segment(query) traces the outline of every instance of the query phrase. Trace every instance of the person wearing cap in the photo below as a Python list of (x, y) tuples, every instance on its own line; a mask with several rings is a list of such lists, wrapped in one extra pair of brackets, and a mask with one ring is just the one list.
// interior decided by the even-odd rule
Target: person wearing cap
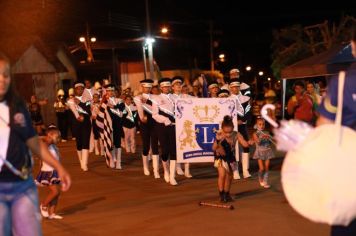
[(57, 99), (54, 104), (54, 108), (56, 113), (57, 121), (57, 125), (61, 135), (61, 138), (62, 142), (66, 142), (67, 140), (67, 132), (68, 128), (67, 113), (68, 107), (64, 98), (64, 93), (63, 89), (59, 89), (57, 93)]
[(209, 97), (213, 98), (217, 98), (218, 96), (219, 89), (219, 85), (217, 81), (215, 80), (213, 80), (208, 83)]
[[(91, 105), (91, 110), (92, 118), (91, 116), (92, 122), (92, 129), (94, 137), (94, 147), (95, 155), (99, 156), (100, 155), (104, 156), (103, 145), (102, 141), (100, 137), (100, 132), (98, 127), (96, 123), (96, 119), (98, 114), (99, 114), (100, 102), (100, 96), (98, 91), (96, 91), (93, 95), (93, 99)], [(101, 153), (99, 150), (99, 142), (100, 143)]]
[(140, 121), (140, 127), (142, 142), (142, 155), (143, 167), (144, 175), (150, 175), (148, 157), (151, 148), (152, 156), (152, 163), (154, 175), (156, 179), (160, 178), (159, 171), (159, 159), (158, 138), (157, 134), (154, 130), (155, 124), (156, 123), (152, 116), (152, 99), (153, 95), (150, 94), (153, 84), (153, 80), (150, 79), (140, 80), (140, 82), (142, 93), (134, 98), (134, 101), (136, 105)]
[(75, 88), (69, 88), (68, 91), (68, 98), (66, 100), (66, 105), (68, 108), (66, 114), (67, 112), (67, 118), (68, 124), (71, 134), (71, 138), (72, 140), (76, 140), (76, 131), (74, 125), (76, 119), (73, 113), (69, 108), (68, 101), (70, 101), (70, 99), (75, 98), (74, 89)]
[(104, 86), (106, 92), (106, 96), (105, 100), (108, 108), (108, 111), (111, 117), (112, 121), (112, 138), (113, 144), (112, 157), (109, 163), (110, 168), (114, 168), (118, 170), (122, 169), (121, 162), (121, 155), (122, 151), (121, 146), (121, 138), (123, 134), (122, 120), (125, 113), (125, 105), (122, 99), (115, 97), (115, 87), (112, 83)]
[(197, 79), (195, 80), (194, 81), (192, 87), (193, 87), (193, 91), (192, 91), (191, 95), (195, 97), (200, 97), (198, 98), (202, 97), (201, 88), (201, 87), (200, 83), (198, 79)]
[(229, 72), (231, 81), (233, 79), (239, 79), (240, 75), (240, 73), (239, 69), (235, 68), (231, 69)]
[[(251, 97), (251, 90), (249, 85), (243, 82), (240, 82), (240, 93), (243, 95)], [(240, 80), (240, 73), (239, 69), (234, 68), (236, 69), (231, 69), (229, 75), (230, 73), (230, 80)]]
[[(235, 79), (231, 79), (229, 85), (231, 97), (236, 99), (238, 108), (238, 130), (246, 141), (250, 140), (249, 139), (247, 127), (247, 123), (251, 118), (251, 112), (250, 97), (242, 95), (240, 91), (240, 82)], [(246, 178), (252, 177), (251, 176), (248, 169), (249, 169), (249, 147), (243, 147), (242, 156), (242, 163), (243, 177)], [(240, 179), (240, 177), (237, 166), (234, 170), (234, 179)]]
[(89, 101), (91, 102), (93, 98), (93, 94), (95, 93), (95, 89), (92, 85), (91, 81), (89, 79), (85, 79), (84, 82), (85, 87), (83, 93), (82, 97), (83, 101), (83, 102), (87, 102)]
[(124, 138), (126, 153), (131, 153), (135, 154), (136, 152), (136, 141), (135, 137), (137, 128), (137, 108), (135, 104), (134, 105), (132, 96), (128, 95), (127, 95), (124, 101), (125, 107), (125, 113), (123, 116), (122, 123), (124, 135)]
[[(82, 98), (83, 100), (83, 102), (92, 102), (93, 98), (93, 96), (97, 91), (89, 79), (85, 79), (84, 82), (85, 87)], [(94, 150), (95, 146), (95, 142), (93, 130), (91, 130), (90, 137), (90, 146), (89, 151), (91, 154)]]
[(84, 90), (84, 84), (80, 82), (76, 82), (74, 85), (75, 97), (68, 100), (68, 105), (76, 119), (74, 122), (74, 128), (76, 131), (76, 144), (78, 157), (81, 167), (82, 171), (88, 171), (89, 144), (90, 140), (91, 124), (91, 111), (90, 102), (84, 102), (82, 97)]
[[(164, 170), (164, 178), (166, 182), (172, 185), (178, 185), (175, 179), (176, 167), (176, 152), (175, 131), (175, 127), (174, 102), (171, 98), (169, 94), (171, 89), (171, 80), (168, 78), (163, 78), (159, 80), (159, 85), (161, 90), (161, 94), (156, 96), (153, 98), (152, 115), (153, 119), (157, 122), (155, 127), (162, 150), (161, 156)], [(168, 160), (170, 160), (169, 165)]]
[(132, 96), (131, 86), (129, 82), (128, 82), (124, 85), (126, 86), (122, 86), (122, 92), (125, 96), (126, 95)]
[(101, 97), (102, 90), (102, 86), (99, 81), (96, 81), (94, 84), (94, 92), (93, 97), (95, 93), (99, 94)]
[[(183, 78), (179, 76), (176, 76), (172, 78), (172, 83), (171, 81), (172, 87), (172, 92), (170, 95), (171, 100), (175, 103), (176, 103), (176, 100), (180, 98), (187, 98), (192, 97), (192, 96), (180, 93), (182, 92), (182, 87), (184, 83), (184, 79)], [(180, 163), (176, 163), (176, 170), (178, 175), (185, 175), (185, 177), (190, 178), (192, 178), (192, 176), (190, 172), (190, 165), (189, 163), (185, 163), (185, 171), (183, 172), (182, 168)], [(172, 169), (169, 170), (172, 171)]]
[(218, 92), (217, 97), (220, 98), (227, 98), (231, 95), (230, 94), (229, 90), (223, 89), (222, 89)]

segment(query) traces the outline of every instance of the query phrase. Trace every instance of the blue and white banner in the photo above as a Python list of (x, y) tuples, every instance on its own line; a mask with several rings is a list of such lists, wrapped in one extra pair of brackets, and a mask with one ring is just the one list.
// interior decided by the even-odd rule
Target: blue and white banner
[(214, 154), (212, 148), (216, 133), (219, 129), (224, 116), (228, 115), (232, 116), (236, 130), (237, 130), (237, 109), (236, 100), (231, 98), (185, 98), (176, 100), (175, 112), (176, 120), (176, 136), (177, 158), (177, 162), (181, 163), (184, 162), (194, 163), (201, 162), (214, 162)]

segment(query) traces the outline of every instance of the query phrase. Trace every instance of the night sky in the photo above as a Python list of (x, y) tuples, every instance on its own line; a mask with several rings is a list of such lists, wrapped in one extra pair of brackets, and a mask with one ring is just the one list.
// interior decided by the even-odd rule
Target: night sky
[[(243, 67), (250, 64), (255, 68), (270, 71), (272, 30), (295, 24), (309, 25), (321, 23), (325, 20), (338, 21), (343, 14), (356, 15), (356, 7), (337, 5), (314, 8), (308, 8), (304, 5), (295, 6), (282, 9), (276, 6), (263, 6), (256, 3), (244, 6), (238, 1), (221, 1), (149, 0), (150, 8), (152, 35), (159, 36), (159, 30), (162, 25), (168, 26), (170, 31), (167, 39), (157, 39), (154, 50), (155, 58), (161, 69), (184, 68), (192, 68), (195, 61), (200, 69), (209, 69), (209, 21), (213, 20), (214, 30), (214, 41), (218, 41), (218, 47), (215, 48), (215, 59), (219, 53), (225, 53), (227, 62), (218, 64), (218, 69), (225, 71), (232, 67)], [(128, 40), (133, 40), (146, 35), (145, 10), (145, 0), (118, 1), (98, 0), (34, 0), (30, 1), (12, 0), (1, 0), (0, 5), (2, 12), (0, 19), (4, 26), (0, 28), (1, 37), (24, 37), (35, 34), (40, 36), (47, 42), (63, 42), (69, 46), (78, 44), (78, 37), (85, 32), (87, 22), (90, 28), (90, 34), (97, 37), (97, 41)], [(116, 50), (119, 60), (142, 60), (142, 49), (139, 42), (126, 44), (124, 48)], [(94, 50), (95, 59), (111, 66), (110, 62), (112, 53), (110, 50)], [(85, 52), (78, 52), (73, 55), (75, 60), (79, 61), (85, 58)]]

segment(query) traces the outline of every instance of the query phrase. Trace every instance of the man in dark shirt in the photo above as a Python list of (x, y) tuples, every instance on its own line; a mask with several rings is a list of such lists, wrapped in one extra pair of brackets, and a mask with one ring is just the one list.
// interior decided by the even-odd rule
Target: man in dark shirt
[[(352, 64), (346, 72), (345, 82), (343, 96), (342, 119), (342, 125), (352, 128), (354, 130), (356, 130), (356, 63)], [(338, 83), (337, 76), (335, 76), (330, 79), (328, 87), (327, 95), (323, 100), (318, 110), (320, 116), (318, 120), (317, 125), (329, 124), (333, 123), (336, 117), (337, 105), (338, 87)], [(352, 236), (356, 235), (356, 218), (347, 226), (332, 226), (331, 233), (332, 236)], [(353, 57), (356, 58), (356, 28), (354, 27), (352, 31), (351, 40), (351, 45)]]

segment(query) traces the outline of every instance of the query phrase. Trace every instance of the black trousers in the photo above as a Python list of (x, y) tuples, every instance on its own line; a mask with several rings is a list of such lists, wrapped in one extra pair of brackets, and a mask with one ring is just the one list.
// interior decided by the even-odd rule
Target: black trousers
[[(246, 141), (250, 140), (249, 139), (248, 131), (247, 126), (246, 124), (240, 124), (242, 125), (238, 125), (238, 132), (241, 133), (241, 134)], [(243, 147), (243, 153), (249, 153), (249, 147)]]
[(153, 155), (157, 155), (159, 154), (158, 145), (158, 138), (157, 133), (155, 130), (155, 123), (146, 123), (148, 124), (141, 123), (140, 128), (142, 142), (143, 150), (142, 152), (144, 156), (147, 156), (149, 154), (150, 148), (152, 149), (152, 153)]
[(67, 117), (68, 125), (70, 129), (72, 137), (72, 138), (75, 137), (75, 138), (77, 137), (76, 128), (76, 123), (77, 121), (72, 111), (69, 110), (65, 113), (67, 113)]
[(122, 124), (122, 120), (121, 120), (114, 118), (113, 120), (112, 118), (113, 135), (113, 143), (115, 148), (121, 148), (121, 138), (124, 136)]
[(91, 128), (91, 122), (88, 115), (84, 115), (84, 119), (83, 122), (80, 122), (76, 120), (75, 125), (76, 138), (76, 142), (77, 150), (88, 149), (89, 149), (90, 140)]
[(175, 130), (175, 126), (166, 126), (163, 124), (157, 123), (155, 126), (156, 133), (158, 134), (158, 138), (161, 148), (162, 154), (161, 152), (161, 157), (163, 161), (167, 161), (168, 159), (172, 160), (176, 160), (176, 143)]
[(59, 130), (61, 133), (61, 138), (63, 139), (67, 139), (68, 131), (67, 133), (68, 127), (68, 120), (67, 113), (65, 112), (56, 112), (57, 122), (57, 126)]
[(331, 229), (331, 236), (355, 236), (356, 234), (356, 219), (355, 219), (347, 226), (332, 226)]
[(96, 139), (97, 141), (100, 137), (100, 132), (98, 127), (96, 123), (96, 120), (92, 120), (92, 127), (95, 141)]

